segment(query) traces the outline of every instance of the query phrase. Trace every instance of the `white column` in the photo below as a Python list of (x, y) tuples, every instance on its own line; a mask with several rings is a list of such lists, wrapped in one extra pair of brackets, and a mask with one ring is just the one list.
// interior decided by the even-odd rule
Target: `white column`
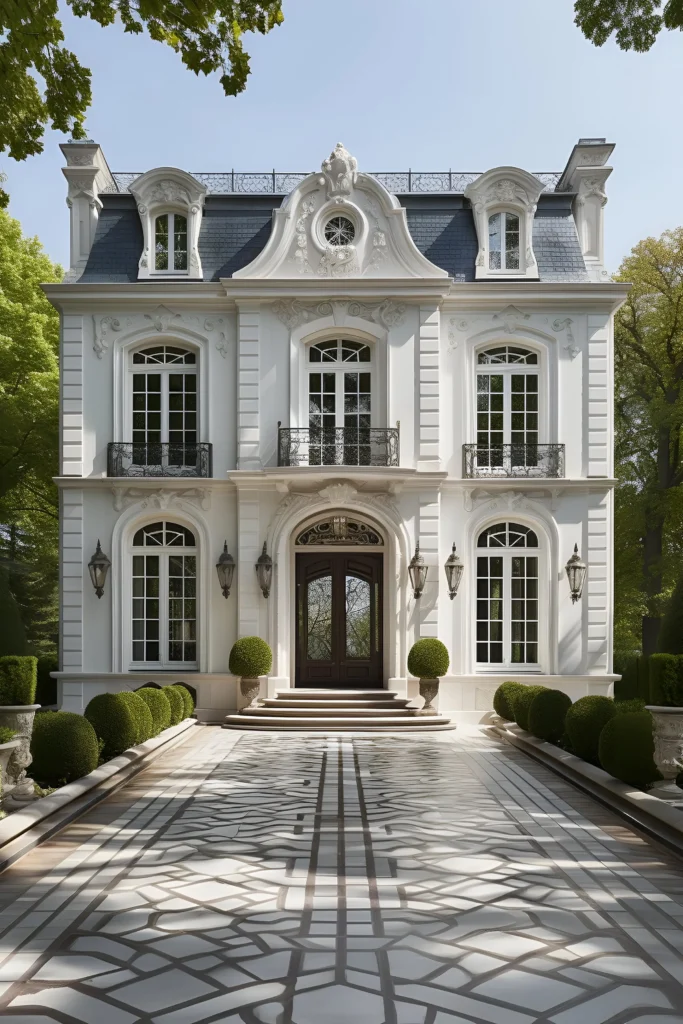
[(67, 476), (82, 476), (83, 472), (83, 317), (79, 315), (62, 314), (60, 385), (61, 390), (60, 459), (60, 474)]
[(429, 471), (439, 470), (441, 466), (439, 444), (439, 344), (440, 316), (438, 308), (433, 306), (420, 306), (419, 349), (419, 445), (417, 465), (418, 470)]
[(439, 556), (440, 498), (437, 490), (426, 490), (420, 493), (419, 522), (419, 538), (420, 552), (428, 568), (426, 585), (419, 601), (419, 629), (420, 637), (438, 637)]
[(610, 451), (612, 412), (611, 383), (608, 362), (608, 351), (610, 324), (610, 317), (603, 315), (589, 315), (587, 319), (588, 335), (588, 387), (589, 409), (588, 436), (588, 465), (587, 476), (592, 477), (609, 476), (611, 462)]
[(83, 553), (83, 518), (84, 506), (82, 489), (65, 488), (61, 490), (60, 503), (60, 582), (61, 588), (60, 643), (62, 670), (78, 672), (82, 671), (83, 632), (83, 591), (85, 571)]
[(588, 567), (586, 585), (583, 600), (588, 605), (583, 617), (584, 627), (586, 631), (586, 665), (589, 672), (606, 672), (608, 668), (608, 644), (611, 612), (609, 607), (610, 583), (608, 577), (611, 573), (610, 558), (609, 521), (611, 505), (611, 494), (594, 499), (595, 505), (588, 509), (586, 563)]
[(260, 454), (260, 386), (259, 305), (239, 306), (238, 318), (238, 469), (262, 469)]
[(258, 585), (255, 569), (255, 564), (261, 552), (263, 541), (260, 536), (259, 501), (257, 492), (239, 490), (237, 499), (238, 519), (238, 553), (237, 557), (238, 571), (238, 637), (260, 635), (261, 605), (266, 602)]

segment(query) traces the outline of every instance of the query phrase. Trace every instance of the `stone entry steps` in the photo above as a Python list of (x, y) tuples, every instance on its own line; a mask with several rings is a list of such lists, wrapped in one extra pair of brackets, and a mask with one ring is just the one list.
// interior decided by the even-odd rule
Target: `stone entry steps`
[(379, 690), (307, 689), (278, 691), (276, 697), (262, 700), (257, 706), (246, 707), (236, 714), (225, 716), (224, 728), (313, 731), (430, 731), (455, 728), (446, 717), (439, 715), (420, 715), (417, 709), (409, 707), (410, 701), (391, 691)]

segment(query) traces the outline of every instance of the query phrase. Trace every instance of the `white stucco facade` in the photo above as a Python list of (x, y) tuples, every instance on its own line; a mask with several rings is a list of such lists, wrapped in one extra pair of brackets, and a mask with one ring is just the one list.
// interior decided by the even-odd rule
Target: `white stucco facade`
[[(441, 686), (440, 710), (456, 718), (481, 721), (490, 710), (493, 691), (504, 678), (531, 678), (578, 695), (612, 692), (613, 428), (612, 387), (613, 316), (627, 292), (608, 278), (602, 260), (602, 221), (610, 146), (576, 146), (562, 178), (585, 267), (579, 279), (544, 279), (532, 229), (543, 184), (527, 172), (508, 167), (490, 170), (467, 189), (462, 207), (477, 231), (478, 249), (470, 281), (457, 279), (417, 249), (403, 205), (341, 149), (292, 191), (274, 212), (269, 237), (257, 257), (228, 276), (206, 280), (199, 224), (211, 214), (200, 183), (171, 167), (147, 173), (132, 186), (144, 247), (137, 252), (138, 280), (94, 279), (87, 265), (111, 176), (99, 146), (65, 145), (72, 217), (72, 268), (64, 284), (45, 287), (61, 314), (61, 625), (60, 704), (80, 712), (96, 692), (182, 679), (197, 689), (199, 717), (216, 721), (238, 706), (236, 681), (228, 671), (229, 650), (238, 636), (261, 635), (274, 649), (273, 674), (262, 682), (263, 694), (295, 685), (297, 678), (297, 540), (306, 526), (338, 514), (371, 526), (382, 540), (381, 677), (372, 682), (414, 696), (418, 684), (407, 675), (407, 653), (416, 638), (436, 636), (450, 649), (451, 667)], [(196, 441), (212, 445), (210, 475), (108, 475), (107, 445), (133, 443), (134, 354), (165, 346), (192, 354), (197, 400)], [(310, 430), (313, 380), (312, 345), (346, 339), (365, 353), (372, 430), (398, 430), (398, 456), (348, 465), (339, 453), (324, 465), (284, 464), (277, 430)], [(133, 657), (134, 537), (147, 523), (170, 522), (189, 529), (196, 587), (192, 663), (138, 664)], [(537, 637), (531, 662), (510, 662), (510, 607), (500, 619), (507, 649), (503, 663), (480, 658), (482, 572), (481, 531), (503, 522), (533, 530)], [(478, 374), (516, 373), (514, 367), (482, 364), (481, 355), (509, 347), (529, 354), (538, 406), (534, 437), (539, 445), (557, 446), (551, 471), (542, 460), (517, 466), (466, 464), (462, 447), (479, 443)], [(188, 217), (188, 273), (149, 272), (156, 210)], [(517, 268), (494, 271), (486, 227), (498, 210), (519, 218)], [(583, 596), (572, 603), (564, 566), (576, 543), (588, 568)], [(87, 567), (98, 540), (112, 563), (101, 600), (96, 597)], [(231, 593), (225, 600), (214, 568), (226, 540), (237, 566)], [(465, 568), (456, 598), (450, 599), (443, 565), (454, 542)], [(326, 225), (337, 216), (352, 222), (353, 244), (332, 247), (325, 238)], [(407, 570), (417, 544), (428, 568), (424, 592), (415, 600)], [(265, 544), (274, 564), (271, 593), (262, 596), (254, 566)]]

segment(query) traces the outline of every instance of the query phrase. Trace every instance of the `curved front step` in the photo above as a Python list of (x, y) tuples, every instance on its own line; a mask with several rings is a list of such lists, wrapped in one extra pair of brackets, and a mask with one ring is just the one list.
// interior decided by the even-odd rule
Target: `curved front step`
[(306, 706), (301, 708), (281, 707), (275, 702), (267, 706), (244, 707), (239, 714), (265, 717), (274, 715), (286, 717), (299, 717), (303, 720), (325, 717), (326, 718), (333, 717), (356, 718), (360, 720), (371, 719), (379, 717), (413, 718), (417, 713), (418, 709), (401, 707), (377, 708), (346, 708), (335, 706), (327, 708), (310, 708)]
[(454, 729), (455, 725), (450, 723), (449, 719), (439, 715), (396, 718), (387, 716), (369, 721), (356, 718), (341, 718), (331, 715), (318, 719), (305, 719), (294, 717), (262, 716), (252, 716), (240, 714), (226, 716), (223, 727), (227, 728), (273, 730), (330, 732), (343, 731), (410, 731), (421, 732), (439, 729)]
[(417, 710), (417, 708), (409, 708), (410, 701), (406, 699), (384, 702), (370, 701), (366, 702), (358, 701), (319, 701), (315, 700), (307, 701), (297, 701), (279, 700), (268, 698), (261, 701), (258, 706), (269, 708), (285, 708), (297, 713), (300, 711), (319, 710), (333, 713), (335, 710), (356, 711), (362, 713), (366, 711), (376, 710), (383, 713), (387, 713), (396, 710)]
[(390, 691), (382, 689), (374, 690), (370, 689), (364, 690), (357, 690), (341, 688), (334, 689), (316, 688), (303, 688), (295, 689), (276, 690), (276, 699), (292, 700), (296, 701), (313, 699), (318, 700), (358, 699), (391, 702), (395, 699), (400, 699), (396, 691)]

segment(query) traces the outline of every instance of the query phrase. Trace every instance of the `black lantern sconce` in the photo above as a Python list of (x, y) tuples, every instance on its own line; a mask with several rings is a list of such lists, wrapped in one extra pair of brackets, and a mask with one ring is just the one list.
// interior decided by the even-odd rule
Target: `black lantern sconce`
[(408, 571), (413, 591), (413, 595), (416, 600), (421, 597), (426, 581), (428, 568), (424, 563), (424, 559), (420, 554), (419, 543), (416, 546), (415, 553), (408, 567)]
[(98, 539), (95, 553), (89, 561), (88, 566), (91, 580), (97, 596), (100, 599), (103, 595), (107, 574), (111, 564), (110, 560), (106, 554), (102, 551), (99, 539)]
[(224, 598), (229, 597), (236, 566), (233, 558), (228, 552), (227, 541), (225, 541), (223, 550), (216, 565), (216, 569), (219, 582)]
[(456, 545), (453, 543), (451, 552), (444, 566), (450, 599), (453, 600), (457, 593), (464, 570), (464, 565), (456, 552)]
[(576, 603), (581, 597), (587, 573), (587, 567), (581, 558), (578, 549), (578, 545), (575, 544), (574, 551), (565, 566), (570, 588), (570, 592), (572, 603)]
[(264, 542), (262, 552), (255, 565), (255, 569), (257, 576), (259, 586), (265, 598), (269, 597), (272, 582), (273, 568), (273, 563), (272, 559), (267, 552), (267, 543)]

